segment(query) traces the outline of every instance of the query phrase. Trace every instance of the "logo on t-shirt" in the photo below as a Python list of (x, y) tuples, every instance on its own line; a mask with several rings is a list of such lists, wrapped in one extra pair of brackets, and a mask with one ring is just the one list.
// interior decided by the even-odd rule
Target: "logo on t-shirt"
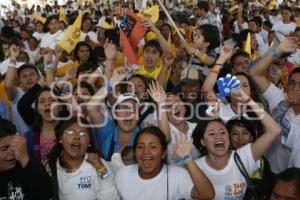
[(241, 197), (243, 194), (244, 190), (246, 186), (246, 183), (241, 183), (239, 184), (235, 183), (231, 185), (226, 185), (225, 190), (225, 196), (224, 200), (237, 200), (241, 199)]
[(78, 189), (83, 189), (81, 190), (87, 189), (91, 189), (92, 187), (92, 180), (91, 176), (83, 176), (85, 177), (80, 177), (80, 183), (76, 185), (78, 185)]
[(7, 186), (8, 192), (8, 199), (11, 200), (21, 200), (25, 199), (25, 196), (22, 186), (21, 186), (17, 184), (15, 184), (11, 181), (9, 182), (8, 183), (8, 188)]

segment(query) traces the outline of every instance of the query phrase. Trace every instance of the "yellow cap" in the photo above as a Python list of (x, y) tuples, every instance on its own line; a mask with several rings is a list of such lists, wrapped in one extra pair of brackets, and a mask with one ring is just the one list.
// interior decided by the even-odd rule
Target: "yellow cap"
[(146, 36), (147, 41), (152, 40), (157, 38), (155, 33), (151, 32), (148, 32)]

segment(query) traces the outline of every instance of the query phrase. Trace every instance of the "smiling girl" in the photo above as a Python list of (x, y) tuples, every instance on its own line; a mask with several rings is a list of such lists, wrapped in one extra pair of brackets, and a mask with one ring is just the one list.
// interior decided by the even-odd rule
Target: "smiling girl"
[(268, 114), (260, 107), (241, 89), (234, 92), (236, 97), (241, 101), (250, 100), (248, 104), (255, 112), (266, 128), (266, 132), (253, 143), (249, 143), (235, 151), (229, 151), (230, 141), (228, 132), (224, 123), (221, 119), (216, 119), (208, 121), (205, 121), (197, 126), (193, 136), (195, 146), (202, 150), (206, 148), (207, 155), (195, 161), (197, 164), (204, 172), (213, 184), (216, 194), (215, 199), (225, 199), (232, 198), (242, 200), (247, 189), (247, 183), (244, 177), (240, 171), (235, 161), (234, 157), (239, 156), (248, 174), (251, 174), (260, 167), (258, 160), (272, 145), (280, 134), (281, 130), (280, 126), (275, 122), (269, 114)]
[(211, 184), (208, 179), (196, 165), (190, 155), (192, 147), (192, 142), (185, 137), (177, 138), (177, 142), (174, 146), (174, 152), (181, 160), (186, 169), (174, 166), (168, 166), (163, 162), (166, 158), (167, 142), (165, 137), (161, 130), (155, 127), (149, 127), (140, 131), (134, 142), (134, 154), (137, 164), (127, 166), (120, 169), (116, 174), (115, 183), (122, 199), (131, 200), (144, 200), (151, 199), (162, 200), (185, 199), (197, 198), (198, 199), (211, 199), (215, 195)]

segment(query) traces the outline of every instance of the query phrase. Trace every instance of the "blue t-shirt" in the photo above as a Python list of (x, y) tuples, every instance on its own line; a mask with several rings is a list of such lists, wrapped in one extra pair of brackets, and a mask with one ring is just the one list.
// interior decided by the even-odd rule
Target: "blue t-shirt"
[(7, 109), (5, 105), (1, 100), (0, 103), (0, 117), (3, 119), (8, 119), (9, 115), (8, 109)]
[[(120, 147), (119, 141), (119, 137), (118, 128), (116, 123), (110, 119), (108, 119), (104, 126), (100, 128), (95, 129), (94, 136), (101, 152), (103, 156), (106, 160), (110, 160), (113, 153), (118, 152), (121, 146)], [(129, 144), (128, 146), (132, 148), (134, 140), (139, 130), (138, 126), (134, 131)]]

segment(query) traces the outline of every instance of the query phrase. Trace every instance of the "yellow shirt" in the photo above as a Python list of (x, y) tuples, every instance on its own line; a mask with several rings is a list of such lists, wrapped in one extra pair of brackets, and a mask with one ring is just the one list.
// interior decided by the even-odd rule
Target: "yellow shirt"
[(257, 59), (260, 55), (261, 54), (257, 51), (255, 51), (251, 53), (251, 61), (253, 61)]
[(156, 65), (155, 69), (151, 72), (147, 71), (144, 66), (145, 65), (141, 65), (141, 67), (138, 71), (137, 74), (143, 75), (144, 76), (149, 77), (156, 80), (158, 77), (161, 71), (162, 67), (162, 65), (158, 66)]
[(66, 64), (61, 67), (57, 68), (56, 72), (56, 76), (61, 77), (63, 77), (66, 73), (68, 71), (72, 69), (76, 69), (79, 65), (79, 63), (77, 62), (73, 63), (70, 63)]

